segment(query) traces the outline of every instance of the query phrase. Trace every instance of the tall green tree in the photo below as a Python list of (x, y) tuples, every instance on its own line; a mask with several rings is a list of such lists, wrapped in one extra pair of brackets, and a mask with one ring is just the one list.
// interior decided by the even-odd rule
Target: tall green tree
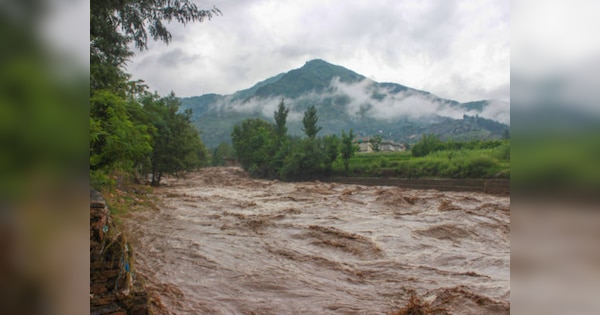
[(273, 176), (273, 169), (270, 168), (270, 161), (275, 151), (275, 145), (276, 133), (274, 125), (260, 118), (250, 118), (243, 120), (240, 124), (236, 124), (231, 135), (233, 146), (237, 154), (238, 160), (243, 168), (254, 176), (265, 177)]
[(311, 139), (315, 139), (317, 134), (323, 127), (317, 126), (318, 118), (317, 111), (314, 105), (311, 105), (307, 110), (304, 115), (303, 120), (303, 131), (307, 136), (307, 137)]
[(109, 91), (102, 90), (95, 93), (90, 99), (90, 169), (94, 171), (116, 169), (130, 171), (143, 162), (145, 156), (152, 151), (150, 130), (147, 125), (131, 119), (128, 109), (140, 106), (134, 102), (129, 102)]
[(323, 142), (322, 146), (325, 153), (324, 162), (324, 170), (328, 176), (331, 171), (333, 162), (337, 159), (340, 149), (340, 139), (335, 135), (329, 135), (322, 138), (322, 142)]
[(287, 117), (289, 113), (289, 109), (285, 105), (283, 97), (279, 103), (277, 111), (274, 112), (275, 130), (276, 134), (274, 154), (271, 159), (269, 168), (275, 173), (275, 176), (279, 176), (281, 169), (282, 169), (285, 157), (290, 153), (291, 147), (290, 142), (288, 138), (287, 131), (288, 130), (286, 125), (287, 121)]
[(347, 176), (349, 173), (349, 160), (355, 153), (357, 149), (353, 142), (354, 134), (352, 128), (347, 135), (343, 130), (341, 136), (341, 156), (343, 160), (346, 174)]
[(179, 112), (180, 103), (173, 92), (169, 96), (160, 98), (156, 95), (152, 95), (145, 97), (142, 101), (147, 112), (150, 122), (154, 126), (153, 139), (153, 149), (149, 161), (149, 170), (152, 176), (151, 184), (155, 186), (159, 185), (162, 177), (166, 174), (177, 174), (184, 171), (189, 171), (205, 165), (208, 159), (208, 152), (200, 139), (199, 133), (191, 123), (191, 111), (187, 110), (183, 112)]
[(275, 127), (276, 131), (277, 134), (280, 139), (283, 139), (287, 134), (287, 129), (286, 125), (287, 117), (290, 109), (285, 106), (284, 99), (282, 98), (278, 106), (278, 110), (274, 112)]
[[(125, 64), (134, 54), (135, 49), (146, 50), (149, 38), (169, 43), (172, 36), (166, 26), (172, 22), (186, 24), (205, 20), (222, 13), (216, 8), (206, 10), (200, 9), (190, 0), (91, 0), (90, 5), (90, 169), (93, 178), (106, 176), (102, 172), (106, 173), (116, 169), (122, 169), (132, 172), (142, 166), (148, 167), (152, 166), (155, 184), (160, 181), (161, 174), (188, 169), (193, 165), (200, 165), (207, 155), (196, 130), (189, 124), (190, 113), (177, 114), (174, 106), (167, 104), (174, 101), (174, 95), (168, 97), (164, 100), (158, 100), (158, 96), (147, 98), (147, 88), (142, 81), (130, 81), (130, 76), (125, 69)], [(137, 100), (140, 96), (148, 103), (143, 109)]]

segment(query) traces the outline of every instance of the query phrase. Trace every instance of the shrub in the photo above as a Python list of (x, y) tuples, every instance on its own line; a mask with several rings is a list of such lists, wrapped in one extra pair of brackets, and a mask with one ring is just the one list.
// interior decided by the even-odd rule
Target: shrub
[(494, 157), (495, 157), (500, 160), (503, 160), (510, 161), (510, 144), (507, 143), (495, 148), (494, 153)]
[(465, 166), (465, 172), (466, 177), (472, 178), (476, 178), (489, 177), (494, 170), (497, 163), (491, 157), (487, 156), (479, 156), (468, 161), (468, 162)]
[(384, 158), (382, 158), (379, 163), (379, 166), (383, 168), (387, 167), (388, 165), (388, 160)]
[(427, 135), (423, 135), (422, 139), (414, 145), (411, 150), (413, 156), (418, 157), (422, 157), (427, 155), (432, 152), (438, 151), (444, 149), (444, 144), (439, 138), (439, 136), (432, 134)]
[(90, 183), (93, 188), (100, 191), (103, 187), (106, 188), (113, 188), (116, 184), (116, 180), (110, 178), (110, 176), (105, 172), (101, 170), (94, 170), (90, 171)]

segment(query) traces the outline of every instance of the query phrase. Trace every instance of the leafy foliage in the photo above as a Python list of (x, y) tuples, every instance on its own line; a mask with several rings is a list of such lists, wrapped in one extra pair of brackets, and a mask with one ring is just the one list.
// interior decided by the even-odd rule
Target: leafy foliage
[(245, 170), (249, 171), (251, 175), (259, 177), (278, 178), (286, 180), (308, 179), (326, 176), (331, 173), (333, 164), (337, 159), (340, 153), (340, 139), (334, 135), (317, 138), (316, 134), (319, 128), (315, 126), (318, 119), (314, 107), (308, 109), (305, 115), (307, 121), (313, 122), (313, 124), (307, 124), (307, 130), (313, 131), (307, 133), (307, 138), (292, 137), (284, 133), (285, 129), (287, 111), (282, 99), (278, 111), (274, 112), (275, 124), (271, 124), (264, 120), (256, 118), (249, 118), (234, 126), (231, 137), (239, 162)]
[(345, 173), (348, 174), (349, 170), (349, 159), (354, 155), (357, 150), (356, 146), (352, 142), (354, 137), (352, 128), (349, 133), (350, 134), (346, 134), (343, 130), (342, 133), (341, 138), (341, 156), (343, 160), (344, 164)]
[(369, 141), (371, 145), (372, 150), (376, 152), (380, 152), (381, 150), (381, 144), (383, 139), (382, 135), (378, 135), (380, 134), (376, 135), (375, 135), (370, 138)]
[(248, 171), (253, 175), (258, 176), (265, 177), (273, 173), (269, 168), (269, 161), (273, 155), (275, 147), (276, 132), (274, 126), (270, 123), (261, 119), (247, 119), (238, 125), (234, 126), (231, 136), (234, 148), (237, 153), (238, 160), (242, 167)]
[(283, 141), (278, 141), (280, 136), (277, 132), (277, 126), (261, 119), (251, 118), (234, 127), (232, 138), (241, 165), (254, 176), (276, 178), (287, 180), (306, 180), (333, 175), (360, 176), (389, 176), (411, 178), (510, 178), (510, 142), (506, 140), (474, 141), (462, 142), (453, 141), (443, 142), (435, 135), (427, 135), (411, 149), (421, 150), (416, 155), (414, 151), (388, 153), (376, 152), (356, 155), (357, 147), (353, 142), (354, 134), (352, 129), (347, 133), (342, 130), (340, 139), (336, 135), (314, 138), (308, 136), (304, 138), (286, 136)]
[(90, 166), (92, 170), (117, 168), (123, 170), (131, 170), (143, 160), (145, 155), (149, 154), (152, 148), (150, 144), (151, 138), (148, 127), (139, 121), (132, 121), (130, 111), (140, 106), (133, 102), (128, 102), (108, 91), (101, 90), (94, 93), (90, 99), (90, 136), (91, 140), (90, 147)]
[(144, 98), (142, 102), (147, 113), (146, 117), (150, 118), (149, 122), (153, 127), (153, 149), (150, 157), (149, 170), (152, 176), (151, 185), (159, 185), (161, 177), (165, 174), (176, 174), (183, 171), (188, 171), (205, 165), (208, 158), (208, 151), (200, 140), (198, 132), (190, 123), (191, 111), (178, 112), (179, 106), (179, 101), (172, 92), (169, 96), (161, 98), (156, 95), (149, 95)]
[(329, 135), (322, 138), (322, 144), (323, 150), (325, 154), (324, 161), (324, 169), (325, 175), (329, 175), (332, 169), (332, 165), (337, 159), (339, 155), (341, 147), (340, 137), (339, 139), (336, 135)]
[(315, 139), (316, 135), (323, 127), (317, 126), (318, 118), (317, 111), (314, 105), (311, 105), (307, 110), (304, 115), (303, 120), (302, 120), (304, 128), (302, 129), (305, 133), (309, 139)]
[(510, 141), (502, 141), (500, 145), (493, 147), (495, 141), (483, 142), (479, 143), (472, 141), (460, 145), (456, 142), (449, 146), (421, 157), (415, 157), (410, 151), (398, 152), (379, 152), (365, 153), (356, 155), (349, 160), (349, 174), (341, 163), (333, 163), (333, 175), (366, 176), (371, 177), (376, 176), (410, 178), (452, 178), (456, 179), (469, 178), (510, 178), (510, 156), (505, 153), (510, 151)]
[(421, 157), (426, 155), (435, 151), (441, 150), (443, 148), (443, 144), (438, 135), (432, 134), (426, 134), (428, 135), (423, 135), (421, 141), (413, 145), (412, 152), (413, 156), (417, 157)]
[(444, 142), (439, 139), (439, 136), (432, 134), (424, 135), (420, 141), (413, 145), (411, 150), (414, 157), (421, 157), (437, 151), (450, 150), (465, 150), (486, 149), (490, 149), (500, 147), (504, 147), (500, 153), (502, 159), (510, 159), (510, 146), (506, 146), (507, 140), (490, 140), (484, 141), (480, 140), (462, 141), (456, 141), (452, 140)]
[(287, 134), (286, 120), (290, 109), (285, 107), (284, 99), (282, 98), (278, 106), (278, 110), (274, 112), (274, 117), (276, 129), (277, 134), (280, 139), (284, 138)]
[(306, 138), (304, 139), (299, 139), (293, 142), (292, 149), (290, 153), (285, 157), (281, 172), (281, 179), (307, 179), (320, 176), (323, 172), (323, 162), (324, 156), (323, 152), (319, 147), (316, 139)]
[(142, 172), (149, 172), (152, 176), (152, 185), (158, 185), (163, 174), (176, 174), (204, 165), (208, 158), (208, 153), (197, 131), (190, 121), (191, 112), (178, 112), (179, 102), (174, 93), (161, 99), (158, 95), (147, 94), (138, 101), (132, 100), (128, 101), (108, 91), (96, 91), (91, 99), (90, 130), (90, 168), (94, 174), (93, 178), (99, 180), (98, 184), (102, 184), (102, 173), (106, 174), (116, 171), (128, 172), (135, 176)]
[(175, 174), (204, 165), (208, 159), (208, 153), (200, 138), (199, 133), (191, 123), (191, 110), (179, 112), (180, 103), (173, 93), (163, 98), (149, 93), (142, 81), (129, 82), (130, 76), (124, 69), (125, 62), (134, 54), (130, 47), (134, 46), (139, 50), (147, 49), (148, 37), (168, 43), (171, 39), (171, 35), (166, 26), (170, 21), (176, 21), (182, 24), (209, 19), (222, 13), (216, 8), (208, 10), (199, 9), (191, 0), (125, 0), (121, 1), (109, 0), (107, 1), (91, 1), (90, 7), (90, 167), (93, 183), (97, 188), (110, 183), (109, 174), (127, 174), (134, 177), (142, 172), (150, 172), (152, 176), (152, 184), (157, 185), (164, 174)]

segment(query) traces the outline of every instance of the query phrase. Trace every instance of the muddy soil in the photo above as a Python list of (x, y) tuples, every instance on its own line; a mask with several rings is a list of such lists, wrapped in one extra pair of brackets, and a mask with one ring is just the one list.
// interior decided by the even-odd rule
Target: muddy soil
[(204, 168), (181, 179), (167, 179), (163, 187), (155, 189), (158, 208), (133, 212), (122, 221), (135, 248), (137, 273), (143, 276), (156, 304), (167, 314), (384, 314), (398, 311), (414, 294), (442, 314), (508, 314), (510, 303), (510, 198), (484, 194), (405, 189), (396, 187), (348, 185), (317, 182), (287, 183), (249, 178), (240, 168)]

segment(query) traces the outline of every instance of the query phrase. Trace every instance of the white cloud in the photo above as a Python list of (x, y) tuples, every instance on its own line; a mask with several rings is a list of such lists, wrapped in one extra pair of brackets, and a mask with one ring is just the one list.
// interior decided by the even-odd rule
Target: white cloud
[[(334, 78), (331, 83), (328, 92), (320, 93), (311, 92), (304, 94), (298, 98), (285, 100), (286, 105), (291, 109), (288, 117), (288, 121), (300, 121), (303, 116), (302, 109), (297, 108), (296, 104), (315, 103), (322, 102), (329, 98), (342, 96), (347, 97), (349, 101), (346, 105), (346, 113), (353, 117), (358, 117), (362, 114), (380, 120), (395, 120), (403, 117), (418, 118), (425, 118), (434, 115), (459, 119), (465, 114), (472, 116), (476, 115), (505, 123), (510, 123), (509, 103), (501, 101), (492, 101), (482, 112), (474, 111), (467, 111), (457, 106), (453, 106), (432, 95), (424, 95), (410, 90), (398, 93), (384, 89), (377, 89), (374, 81), (366, 79), (356, 83), (347, 84), (340, 82), (338, 78)], [(253, 97), (245, 100), (232, 100), (231, 96), (227, 96), (219, 103), (215, 105), (215, 109), (245, 113), (260, 113), (267, 117), (272, 117), (282, 97), (279, 95), (268, 98)], [(374, 92), (380, 95), (380, 100), (372, 98)]]
[(562, 1), (556, 0), (528, 0), (514, 2), (512, 25), (519, 32), (514, 32), (513, 40), (515, 44), (513, 49), (512, 66), (513, 76), (516, 80), (513, 90), (516, 109), (537, 110), (545, 114), (554, 107), (558, 106), (575, 116), (598, 119), (600, 112), (598, 101), (600, 95), (600, 38), (594, 35), (594, 30), (600, 28), (600, 20), (598, 16), (600, 9), (600, 2), (585, 0)]
[[(229, 0), (216, 5), (224, 14), (212, 20), (183, 27), (172, 23), (173, 42), (167, 47), (162, 43), (151, 43), (149, 51), (140, 53), (132, 60), (129, 69), (136, 78), (145, 79), (150, 86), (163, 94), (173, 89), (179, 96), (192, 96), (207, 93), (229, 94), (249, 87), (260, 80), (300, 66), (307, 60), (318, 58), (343, 66), (380, 82), (394, 82), (431, 92), (442, 97), (465, 101), (486, 99), (501, 87), (509, 84), (509, 5), (507, 1), (438, 1), (434, 0), (386, 1), (344, 1), (340, 0), (284, 1), (255, 0), (242, 2)], [(501, 95), (501, 99), (508, 100), (508, 95)]]
[(510, 124), (510, 104), (502, 101), (498, 101), (493, 100), (490, 103), (479, 115), (479, 116), (490, 119), (498, 121), (503, 123)]
[(491, 119), (506, 123), (510, 123), (510, 112), (508, 103), (500, 101), (492, 101), (482, 112), (472, 111), (466, 111), (456, 106), (450, 106), (448, 103), (442, 102), (433, 95), (428, 95), (416, 94), (409, 91), (397, 93), (393, 93), (388, 90), (381, 89), (376, 92), (383, 96), (381, 100), (373, 99), (372, 95), (374, 91), (373, 82), (367, 79), (355, 84), (344, 84), (335, 79), (331, 82), (336, 94), (342, 94), (350, 96), (350, 103), (347, 107), (347, 110), (350, 115), (357, 115), (360, 111), (367, 103), (371, 105), (366, 113), (369, 116), (377, 119), (388, 120), (393, 120), (405, 116), (413, 118), (420, 118), (435, 115), (457, 119), (461, 119), (464, 114), (473, 115), (477, 114), (482, 117)]

